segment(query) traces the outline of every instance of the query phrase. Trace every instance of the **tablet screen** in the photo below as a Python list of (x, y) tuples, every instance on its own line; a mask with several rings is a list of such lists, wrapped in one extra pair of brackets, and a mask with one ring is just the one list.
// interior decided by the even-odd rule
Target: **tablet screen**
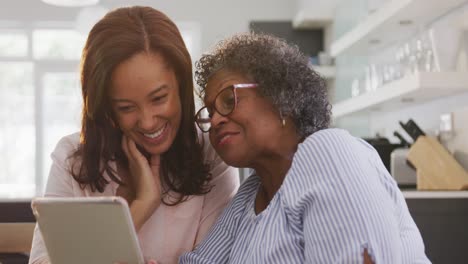
[(144, 263), (138, 240), (126, 201), (120, 197), (99, 197), (79, 198), (71, 197), (69, 198), (34, 198), (32, 204), (33, 212), (36, 218), (48, 252), (51, 263), (67, 263), (71, 264), (94, 263), (113, 263), (118, 261), (129, 263)]

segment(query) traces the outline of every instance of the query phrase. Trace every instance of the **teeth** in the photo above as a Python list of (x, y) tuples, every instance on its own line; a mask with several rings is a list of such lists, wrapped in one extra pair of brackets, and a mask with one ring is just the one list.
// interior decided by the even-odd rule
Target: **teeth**
[(159, 130), (154, 133), (150, 134), (144, 133), (143, 132), (144, 136), (151, 138), (155, 138), (162, 134), (163, 130), (164, 132), (165, 125), (163, 128)]

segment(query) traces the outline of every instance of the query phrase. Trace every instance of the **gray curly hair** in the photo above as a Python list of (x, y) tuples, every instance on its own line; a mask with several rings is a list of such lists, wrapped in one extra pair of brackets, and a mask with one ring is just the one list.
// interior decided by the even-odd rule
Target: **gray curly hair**
[(289, 116), (293, 121), (300, 136), (304, 138), (319, 130), (327, 128), (330, 124), (331, 106), (328, 100), (326, 87), (324, 79), (309, 67), (307, 57), (294, 45), (290, 45), (283, 40), (270, 35), (251, 33), (244, 33), (233, 36), (218, 43), (211, 53), (203, 55), (196, 63), (195, 79), (200, 88), (200, 96), (203, 100), (207, 83), (210, 77), (222, 68), (231, 70), (250, 77), (259, 84), (258, 90), (264, 97), (268, 98), (284, 117)]

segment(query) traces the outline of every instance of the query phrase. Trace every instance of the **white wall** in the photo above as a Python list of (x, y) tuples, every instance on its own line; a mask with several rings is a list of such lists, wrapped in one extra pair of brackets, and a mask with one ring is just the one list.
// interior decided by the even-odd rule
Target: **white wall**
[[(171, 18), (176, 21), (199, 22), (201, 26), (202, 39), (201, 50), (207, 50), (217, 41), (234, 33), (247, 31), (250, 20), (292, 20), (296, 10), (297, 2), (294, 0), (238, 0), (234, 1), (222, 0), (121, 0), (101, 0), (100, 5), (110, 8), (115, 8), (120, 6), (139, 5), (146, 5), (151, 6), (164, 12)], [(26, 22), (40, 20), (74, 20), (80, 8), (65, 8), (49, 6), (43, 3), (39, 0), (8, 0), (2, 1), (0, 11), (0, 21), (11, 20), (22, 22)]]
[[(167, 1), (135, 1), (138, 3), (150, 5), (164, 12), (175, 21), (197, 21), (201, 24), (202, 36), (202, 42), (201, 46), (202, 50), (207, 50), (216, 42), (234, 33), (248, 31), (250, 20), (291, 20), (295, 12), (295, 1), (287, 0), (238, 0), (234, 1), (210, 0), (171, 0)], [(126, 1), (113, 1), (116, 2), (113, 6), (117, 6)]]

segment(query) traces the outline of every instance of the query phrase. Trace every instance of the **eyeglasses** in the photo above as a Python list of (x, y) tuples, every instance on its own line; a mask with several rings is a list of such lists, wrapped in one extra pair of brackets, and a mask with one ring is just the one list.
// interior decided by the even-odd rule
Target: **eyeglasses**
[(208, 132), (211, 127), (211, 119), (213, 115), (213, 109), (217, 112), (222, 116), (227, 116), (231, 114), (235, 110), (237, 103), (237, 97), (236, 90), (243, 88), (255, 88), (259, 85), (255, 83), (246, 83), (244, 84), (235, 84), (222, 89), (216, 96), (212, 105), (212, 107), (205, 106), (199, 110), (195, 116), (195, 119), (198, 126), (203, 132)]

